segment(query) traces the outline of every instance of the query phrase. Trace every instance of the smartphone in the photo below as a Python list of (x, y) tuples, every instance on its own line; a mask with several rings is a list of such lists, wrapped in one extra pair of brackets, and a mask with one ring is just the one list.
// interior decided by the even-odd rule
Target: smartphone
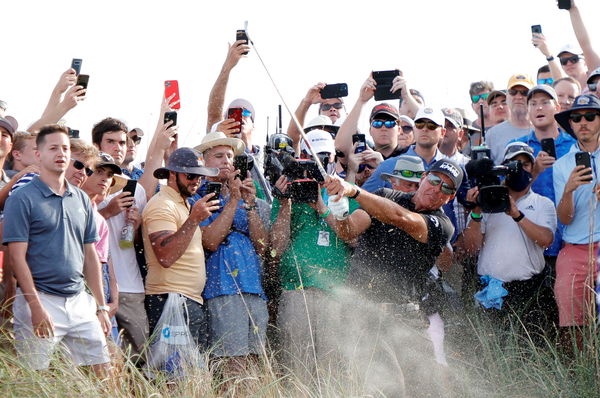
[(71, 68), (75, 70), (77, 76), (78, 74), (79, 76), (81, 69), (82, 59), (72, 58)]
[[(180, 99), (179, 88), (177, 80), (168, 80), (164, 82), (165, 91), (164, 94), (164, 98), (167, 99), (174, 94), (176, 95), (170, 100), (170, 103), (181, 100)], [(178, 102), (172, 106), (170, 107), (173, 109), (180, 109), (181, 104)]]
[[(246, 42), (245, 44), (247, 44), (249, 43), (247, 34), (245, 30), (237, 30), (236, 33), (236, 41), (243, 40), (247, 41)], [(244, 52), (243, 55), (247, 55), (248, 53), (249, 52)]]
[(348, 96), (348, 87), (346, 83), (339, 83), (337, 84), (330, 84), (326, 85), (322, 90), (321, 88), (320, 94), (322, 99), (339, 98)]
[(546, 138), (541, 140), (541, 146), (543, 151), (544, 151), (556, 159), (556, 153), (555, 142), (553, 138)]
[(531, 28), (532, 35), (535, 34), (542, 34), (542, 30), (541, 25), (532, 25)]
[[(135, 191), (137, 184), (138, 181), (137, 180), (129, 179), (126, 184), (122, 191), (123, 192), (127, 192), (131, 195), (129, 196), (133, 196), (135, 195)], [(126, 207), (132, 207), (130, 206), (132, 205), (128, 206)]]
[(352, 135), (352, 143), (354, 144), (359, 143), (355, 149), (355, 153), (359, 153), (363, 152), (367, 149), (366, 138), (365, 134), (364, 134), (357, 133)]
[[(576, 164), (577, 166), (582, 165), (586, 167), (584, 168), (591, 168), (591, 158), (589, 153), (587, 152), (577, 152), (575, 155)], [(590, 171), (591, 172), (585, 174), (583, 175), (588, 175), (591, 177), (587, 180), (591, 181), (593, 177), (592, 176), (592, 172)]]
[(239, 170), (240, 172), (237, 177), (241, 179), (243, 182), (246, 178), (249, 170), (249, 166), (248, 155), (244, 153), (241, 154), (236, 156), (235, 155), (233, 166), (234, 166), (234, 170)]
[(70, 138), (80, 138), (80, 134), (79, 130), (76, 130), (69, 128), (69, 130), (68, 134)]
[(230, 119), (234, 119), (235, 121), (240, 123), (239, 128), (241, 129), (243, 108), (229, 108), (227, 118)]
[(390, 90), (392, 86), (392, 83), (395, 77), (400, 76), (400, 71), (396, 69), (397, 70), (379, 71), (373, 71), (372, 74), (373, 79), (377, 82), (374, 98), (377, 101), (392, 99), (401, 99), (401, 90), (396, 91), (395, 93), (391, 93)]
[(569, 10), (571, 7), (571, 0), (558, 0), (558, 8), (560, 9)]
[(209, 200), (218, 200), (220, 196), (221, 187), (222, 185), (221, 183), (213, 182), (208, 182), (207, 185), (206, 191), (206, 195), (208, 195), (211, 193), (215, 193), (215, 195)]
[(164, 117), (164, 122), (165, 124), (171, 121), (173, 122), (171, 126), (169, 127), (176, 126), (177, 124), (177, 112), (173, 111), (169, 112), (165, 112)]
[(76, 85), (82, 86), (85, 89), (87, 89), (89, 80), (89, 75), (84, 75), (80, 74), (79, 76), (78, 74)]

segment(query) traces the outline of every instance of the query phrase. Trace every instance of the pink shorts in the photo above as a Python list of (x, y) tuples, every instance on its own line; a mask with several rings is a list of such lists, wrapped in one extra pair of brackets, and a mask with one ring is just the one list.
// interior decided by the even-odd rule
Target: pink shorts
[(559, 322), (560, 326), (569, 326), (584, 325), (591, 314), (592, 316), (594, 297), (594, 283), (596, 279), (597, 271), (597, 263), (598, 243), (594, 243), (593, 255), (592, 255), (594, 263), (590, 266), (589, 245), (585, 244), (574, 245), (566, 242), (559, 254), (556, 263), (556, 279), (554, 287), (554, 291), (559, 311)]

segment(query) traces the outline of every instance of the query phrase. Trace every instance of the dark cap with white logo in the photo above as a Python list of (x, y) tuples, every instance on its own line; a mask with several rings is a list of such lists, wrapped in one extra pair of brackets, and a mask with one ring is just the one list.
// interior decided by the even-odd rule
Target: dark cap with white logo
[(447, 175), (452, 181), (454, 185), (454, 188), (458, 189), (462, 182), (464, 174), (460, 166), (456, 163), (448, 159), (442, 159), (435, 162), (428, 171), (431, 172), (438, 172)]

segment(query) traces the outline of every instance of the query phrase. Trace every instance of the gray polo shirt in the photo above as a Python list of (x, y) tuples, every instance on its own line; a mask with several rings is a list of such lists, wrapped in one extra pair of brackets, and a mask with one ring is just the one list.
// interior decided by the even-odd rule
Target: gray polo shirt
[(4, 214), (4, 230), (3, 243), (28, 242), (26, 258), (36, 289), (49, 294), (65, 297), (73, 296), (84, 288), (83, 275), (84, 245), (98, 240), (92, 207), (88, 196), (81, 190), (68, 184), (64, 196), (56, 195), (37, 175), (33, 180), (10, 196), (6, 203)]

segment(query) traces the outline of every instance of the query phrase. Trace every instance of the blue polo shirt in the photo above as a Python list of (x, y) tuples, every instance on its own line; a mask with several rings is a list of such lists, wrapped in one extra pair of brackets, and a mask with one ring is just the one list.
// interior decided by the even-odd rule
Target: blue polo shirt
[[(600, 170), (600, 148), (591, 154), (592, 171), (593, 177), (592, 183), (581, 185), (573, 192), (573, 199), (575, 214), (570, 224), (564, 226), (563, 237), (563, 241), (573, 244), (588, 244), (590, 240), (590, 222), (593, 216), (594, 228), (592, 241), (596, 242), (600, 241), (600, 210), (595, 205), (592, 213), (590, 210), (590, 201), (595, 201), (594, 187), (600, 182), (599, 174)], [(553, 166), (554, 169), (553, 178), (555, 194), (555, 202), (557, 207), (562, 197), (565, 186), (573, 169), (576, 167), (575, 156), (577, 152), (581, 151), (577, 143), (572, 146), (570, 151), (556, 162)]]
[(91, 202), (87, 194), (67, 183), (64, 195), (60, 196), (53, 192), (37, 175), (30, 183), (22, 187), (7, 199), (5, 210), (3, 243), (28, 242), (26, 258), (36, 290), (57, 296), (68, 297), (76, 295), (84, 288), (83, 274), (84, 252), (84, 244), (96, 242), (98, 238)]
[(427, 170), (437, 161), (444, 158), (443, 154), (437, 150), (435, 155), (429, 163), (415, 152), (415, 145), (411, 145), (407, 151), (401, 155), (384, 160), (375, 170), (371, 176), (360, 188), (364, 189), (369, 192), (373, 192), (380, 188), (391, 188), (391, 184), (387, 181), (381, 180), (381, 173), (392, 173), (394, 169), (399, 156), (406, 155), (415, 156), (422, 159), (425, 170)]
[[(555, 202), (555, 193), (553, 181), (553, 167), (549, 167), (539, 174), (531, 187), (534, 192), (546, 197)], [(555, 139), (556, 157), (559, 159), (569, 152), (571, 148), (576, 141), (571, 135), (559, 129), (558, 135)], [(548, 256), (557, 256), (562, 245), (562, 230), (564, 227), (559, 221), (558, 227), (555, 233), (553, 243), (545, 250), (544, 254)], [(510, 142), (523, 142), (533, 148), (535, 157), (542, 150), (541, 143), (536, 137), (533, 128), (530, 134), (516, 139)]]

